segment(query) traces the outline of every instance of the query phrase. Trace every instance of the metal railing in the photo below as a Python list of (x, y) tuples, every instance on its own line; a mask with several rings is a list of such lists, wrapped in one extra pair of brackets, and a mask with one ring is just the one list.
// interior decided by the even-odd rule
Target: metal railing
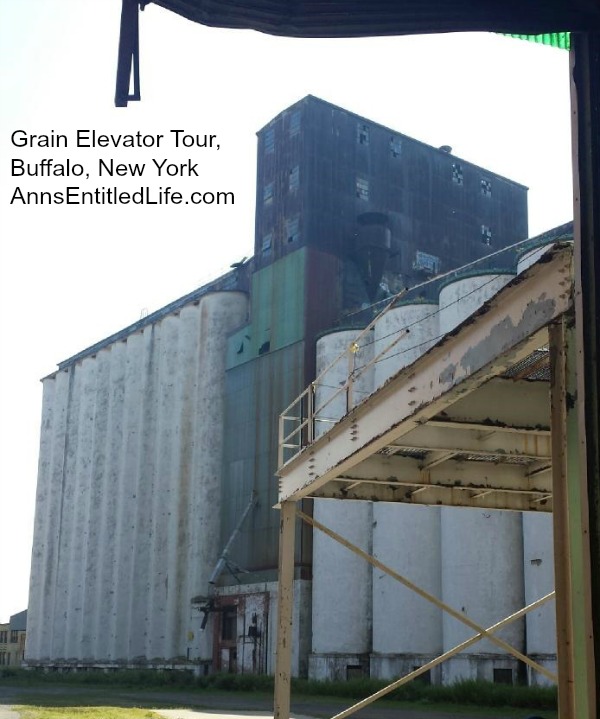
[[(279, 438), (278, 467), (283, 466), (319, 436), (327, 431), (364, 398), (356, 402), (356, 396), (363, 393), (356, 392), (356, 383), (363, 374), (378, 362), (405, 337), (409, 330), (401, 330), (393, 340), (365, 364), (361, 365), (356, 361), (361, 348), (372, 342), (371, 334), (377, 322), (406, 294), (407, 290), (401, 290), (366, 327), (357, 334), (344, 351), (325, 367), (313, 382), (279, 415)], [(337, 387), (327, 384), (326, 380), (328, 375), (340, 362), (347, 362), (346, 380)], [(343, 415), (333, 417), (323, 416), (323, 411), (342, 395), (346, 396)], [(317, 406), (317, 393), (320, 389), (333, 390), (325, 400)]]

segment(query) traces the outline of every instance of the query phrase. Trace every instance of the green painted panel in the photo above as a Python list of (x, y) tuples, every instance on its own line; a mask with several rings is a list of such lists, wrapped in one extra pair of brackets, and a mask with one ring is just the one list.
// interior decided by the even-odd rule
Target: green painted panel
[(302, 339), (304, 331), (304, 305), (306, 250), (302, 248), (255, 273), (252, 279), (251, 309), (253, 346), (258, 354), (268, 341), (272, 352)]
[(280, 349), (304, 339), (305, 323), (305, 286), (306, 248), (301, 248), (294, 252), (258, 271), (252, 276), (251, 297), (251, 315), (250, 324), (236, 332), (229, 338), (227, 352), (227, 368), (231, 369), (257, 357)]
[(230, 335), (227, 341), (226, 370), (244, 363), (253, 357), (250, 339), (251, 335), (251, 327), (246, 325)]
[[(277, 578), (279, 512), (272, 507), (278, 500), (277, 458), (279, 413), (303, 390), (305, 343), (299, 342), (278, 351), (270, 352), (227, 371), (225, 389), (225, 423), (226, 427), (222, 475), (221, 534), (221, 547), (226, 544), (249, 500), (252, 490), (256, 493), (257, 503), (244, 524), (230, 554), (232, 562), (250, 572), (243, 575), (243, 582), (250, 582)], [(299, 542), (296, 549), (296, 561), (305, 564), (310, 562), (310, 551), (305, 542)], [(234, 578), (223, 575), (219, 581), (226, 583)]]
[(570, 32), (559, 32), (557, 33), (548, 33), (536, 35), (510, 34), (507, 36), (515, 38), (537, 43), (568, 50), (570, 49)]

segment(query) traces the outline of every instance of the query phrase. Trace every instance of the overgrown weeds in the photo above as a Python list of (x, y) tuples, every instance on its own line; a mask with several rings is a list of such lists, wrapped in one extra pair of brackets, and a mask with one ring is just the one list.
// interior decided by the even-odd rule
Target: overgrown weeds
[[(273, 692), (273, 677), (264, 675), (240, 674), (212, 674), (204, 676), (195, 676), (193, 672), (187, 669), (153, 670), (145, 669), (68, 671), (35, 671), (3, 667), (0, 670), (0, 683), (26, 685), (53, 683), (75, 685), (100, 685), (116, 687), (159, 689), (214, 690), (232, 692)], [(479, 681), (462, 681), (448, 686), (430, 685), (417, 681), (413, 681), (389, 693), (386, 699), (423, 704), (456, 704), (486, 707), (516, 707), (540, 710), (556, 708), (556, 687), (516, 686)], [(292, 682), (293, 695), (340, 697), (358, 699), (370, 695), (387, 685), (386, 681), (365, 678), (337, 682), (296, 679)]]

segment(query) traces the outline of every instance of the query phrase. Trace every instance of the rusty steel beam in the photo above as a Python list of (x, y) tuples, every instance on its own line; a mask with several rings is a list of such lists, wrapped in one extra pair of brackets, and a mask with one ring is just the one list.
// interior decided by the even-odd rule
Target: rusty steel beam
[(493, 461), (469, 461), (448, 460), (442, 465), (438, 465), (425, 469), (421, 469), (421, 459), (396, 455), (389, 456), (373, 455), (354, 467), (342, 473), (332, 481), (343, 479), (350, 481), (370, 481), (401, 487), (406, 485), (457, 488), (491, 489), (513, 491), (536, 491), (544, 493), (551, 491), (551, 480), (549, 476), (530, 476), (527, 464), (501, 463)]
[(294, 567), (295, 525), (295, 512), (296, 508), (294, 502), (283, 502), (280, 509), (278, 596), (278, 625), (276, 651), (275, 684), (274, 689), (274, 719), (289, 719), (290, 713), (292, 638), (293, 622), (293, 589)]
[(446, 409), (544, 344), (547, 339), (547, 325), (571, 306), (571, 252), (569, 247), (560, 247), (546, 254), (545, 261), (532, 267), (522, 276), (505, 287), (486, 307), (485, 311), (466, 321), (455, 334), (449, 336), (411, 366), (397, 375), (336, 424), (327, 434), (317, 440), (279, 470), (280, 481), (279, 500), (283, 501), (311, 495), (320, 487)]
[(533, 459), (549, 459), (551, 455), (551, 444), (549, 431), (544, 433), (523, 431), (510, 433), (492, 430), (488, 427), (481, 426), (476, 429), (456, 423), (443, 423), (439, 422), (434, 425), (428, 423), (420, 426), (403, 436), (401, 440), (394, 443), (395, 448), (420, 449), (431, 451), (452, 451), (463, 454), (482, 455), (500, 455), (504, 457), (518, 456)]

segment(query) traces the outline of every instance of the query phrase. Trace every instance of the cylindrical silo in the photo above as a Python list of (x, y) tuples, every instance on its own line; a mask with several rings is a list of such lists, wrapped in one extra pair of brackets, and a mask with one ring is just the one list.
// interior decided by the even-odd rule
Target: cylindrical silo
[[(85, 358), (76, 372), (79, 382), (75, 390), (80, 393), (79, 412), (77, 419), (77, 439), (71, 443), (74, 457), (74, 482), (73, 493), (68, 511), (73, 515), (73, 538), (69, 557), (64, 559), (68, 562), (68, 584), (70, 588), (64, 608), (67, 618), (67, 628), (65, 646), (65, 657), (71, 659), (79, 659), (83, 656), (90, 656), (90, 647), (87, 641), (88, 635), (84, 630), (87, 623), (84, 611), (85, 582), (93, 579), (87, 565), (87, 559), (89, 544), (89, 522), (90, 496), (92, 489), (92, 470), (91, 455), (94, 438), (93, 422), (96, 390), (96, 362), (91, 358)], [(85, 646), (82, 644), (85, 636)]]
[[(524, 593), (522, 563), (523, 550), (521, 516), (516, 512), (443, 507), (441, 512), (442, 568), (442, 597), (444, 602), (485, 628), (501, 620), (524, 606)], [(442, 666), (443, 683), (451, 683), (460, 679), (510, 680), (516, 682), (517, 661), (502, 649), (488, 640), (481, 640), (464, 652), (446, 661)], [(444, 652), (449, 650), (476, 632), (444, 612), (443, 625)], [(496, 634), (519, 650), (524, 651), (524, 621), (518, 620)]]
[[(373, 569), (373, 653), (371, 657), (371, 675), (380, 678), (389, 678), (410, 672), (442, 651), (442, 620), (440, 610), (380, 570)], [(441, 596), (440, 537), (440, 510), (436, 507), (422, 507), (397, 504), (378, 503), (373, 506), (373, 551), (377, 558), (435, 596)], [(375, 324), (375, 383), (378, 388), (391, 376), (420, 357), (435, 343), (439, 330), (437, 304), (429, 302), (410, 302), (387, 311)]]
[[(350, 675), (348, 666), (368, 674), (368, 654), (371, 648), (371, 569), (369, 564), (321, 532), (314, 530), (313, 538), (312, 654), (309, 659), (309, 676), (319, 679), (344, 679)], [(348, 409), (346, 392), (342, 391), (319, 412), (320, 407), (344, 386), (351, 371), (358, 373), (353, 389), (353, 406), (372, 392), (373, 369), (359, 372), (373, 357), (373, 333), (370, 331), (357, 340), (358, 329), (330, 332), (317, 341), (317, 378), (315, 404), (316, 410), (315, 435), (324, 434)], [(370, 553), (372, 536), (372, 508), (370, 502), (323, 500), (316, 499), (314, 503), (314, 518)]]
[[(525, 603), (529, 604), (554, 590), (554, 555), (552, 514), (530, 512), (523, 515), (524, 583)], [(538, 662), (552, 671), (556, 671), (556, 603), (552, 600), (535, 610), (530, 611), (526, 616), (526, 653)], [(549, 679), (529, 668), (529, 684), (550, 684)]]
[(514, 273), (506, 271), (495, 272), (488, 270), (478, 273), (469, 273), (451, 280), (442, 285), (439, 295), (439, 303), (440, 313), (439, 318), (440, 334), (448, 333), (461, 323), (501, 289), (514, 277)]
[[(442, 562), (442, 595), (443, 601), (484, 627), (489, 626), (521, 608), (524, 602), (522, 557), (523, 547), (522, 522), (520, 513), (444, 507), (441, 512)], [(512, 272), (493, 273), (489, 270), (482, 274), (462, 276), (446, 284), (440, 291), (440, 334), (449, 332), (471, 315), (513, 277)], [(496, 645), (487, 640), (479, 642), (442, 665), (442, 677), (445, 684), (460, 679), (517, 680), (517, 661)], [(444, 613), (443, 624), (444, 651), (450, 649), (475, 633), (470, 628)], [(520, 650), (524, 649), (524, 622), (519, 620), (500, 632), (499, 636)]]
[(375, 387), (379, 387), (390, 377), (404, 367), (411, 364), (434, 344), (439, 333), (438, 305), (430, 302), (411, 302), (389, 309), (376, 323), (374, 329), (374, 354), (375, 360), (374, 375)]
[[(360, 329), (349, 329), (330, 332), (318, 339), (316, 345), (315, 420), (315, 437), (319, 436), (330, 429), (347, 411), (358, 404), (373, 391), (373, 383), (374, 371), (373, 366), (366, 367), (373, 358), (374, 344), (374, 332), (370, 330), (360, 336)], [(354, 378), (351, 388), (343, 389), (351, 373)]]
[(28, 631), (26, 637), (25, 657), (27, 661), (35, 662), (41, 660), (48, 650), (49, 638), (48, 634), (49, 624), (48, 618), (50, 613), (48, 604), (51, 599), (50, 588), (52, 584), (51, 571), (52, 562), (51, 557), (52, 549), (50, 532), (52, 525), (52, 488), (53, 438), (54, 428), (60, 420), (61, 408), (56, 398), (57, 386), (61, 383), (55, 375), (44, 379), (40, 439), (34, 532), (30, 579), (28, 615)]
[(519, 255), (517, 266), (517, 274), (521, 274), (523, 272), (529, 267), (539, 260), (539, 259), (555, 242), (551, 242), (532, 247), (526, 250)]
[[(371, 657), (371, 675), (378, 678), (390, 678), (408, 673), (442, 653), (442, 615), (438, 608), (379, 569), (373, 569), (373, 653)], [(437, 598), (441, 595), (440, 509), (436, 507), (405, 505), (398, 503), (375, 503), (373, 507), (373, 553), (376, 558)], [(439, 670), (434, 671), (437, 678)]]
[(77, 479), (77, 464), (80, 430), (80, 408), (82, 401), (82, 388), (83, 372), (71, 371), (70, 376), (67, 419), (61, 482), (60, 530), (58, 540), (58, 556), (56, 582), (56, 604), (52, 623), (53, 629), (52, 651), (55, 657), (64, 660), (73, 658), (68, 654), (77, 623), (73, 621), (73, 615), (69, 611), (70, 599), (79, 593), (79, 578), (72, 586), (71, 560), (81, 569), (76, 552), (79, 541), (75, 528), (78, 486)]
[[(222, 548), (213, 540), (220, 535), (221, 476), (224, 441), (224, 426), (225, 402), (224, 391), (227, 336), (244, 322), (247, 312), (247, 299), (245, 294), (238, 292), (222, 292), (208, 295), (201, 300), (194, 322), (198, 330), (198, 347), (199, 358), (195, 367), (197, 382), (195, 389), (194, 416), (196, 436), (190, 461), (193, 480), (188, 511), (190, 518), (188, 565), (185, 569), (188, 576), (188, 617), (190, 598), (206, 592), (208, 581)], [(202, 617), (196, 613), (192, 618), (195, 623), (189, 628), (194, 634), (194, 639), (189, 639), (190, 656), (194, 658), (211, 659), (213, 649), (210, 635), (199, 630)]]
[(223, 435), (223, 401), (226, 337), (246, 320), (247, 296), (239, 292), (220, 292), (207, 295), (134, 332), (123, 335), (73, 363), (45, 381), (34, 556), (31, 583), (31, 632), (26, 659), (54, 664), (62, 660), (86, 664), (165, 661), (211, 657), (210, 638), (195, 636), (191, 598), (208, 590), (208, 579), (219, 550), (220, 476)]
[[(314, 679), (329, 680), (344, 680), (353, 676), (356, 672), (368, 675), (368, 660), (371, 649), (371, 592), (371, 565), (345, 547), (316, 529), (313, 536), (312, 650), (309, 660), (309, 676)], [(316, 499), (314, 503), (314, 518), (370, 554), (372, 550), (372, 506), (371, 502)]]

